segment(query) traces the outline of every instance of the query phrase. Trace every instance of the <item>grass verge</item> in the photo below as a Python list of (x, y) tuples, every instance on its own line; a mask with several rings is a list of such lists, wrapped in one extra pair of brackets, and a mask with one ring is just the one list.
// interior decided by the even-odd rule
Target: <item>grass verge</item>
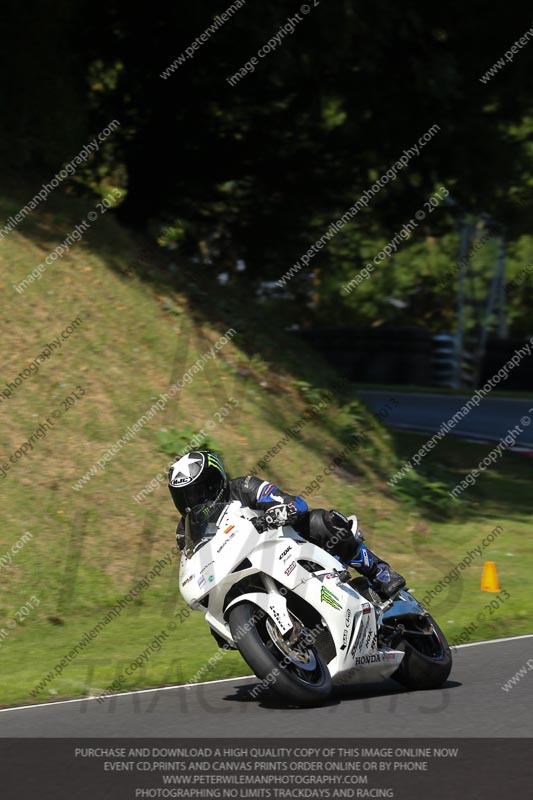
[[(152, 282), (139, 278), (133, 268), (147, 247), (107, 215), (21, 295), (13, 289), (59, 243), (90, 208), (77, 200), (56, 197), (1, 243), (0, 284), (5, 296), (2, 380), (7, 384), (29, 371), (10, 396), (1, 399), (3, 479), (0, 537), (0, 663), (3, 705), (90, 694), (107, 689), (122, 675), (121, 689), (213, 679), (248, 672), (239, 655), (219, 653), (199, 613), (187, 614), (179, 595), (175, 559), (149, 582), (149, 586), (71, 659), (73, 648), (173, 547), (176, 516), (165, 485), (154, 477), (164, 473), (170, 457), (157, 448), (171, 430), (206, 430), (223, 453), (231, 475), (257, 471), (296, 493), (320, 475), (324, 478), (307, 496), (311, 506), (357, 511), (370, 546), (390, 559), (422, 597), (486, 533), (500, 523), (505, 532), (485, 553), (497, 562), (502, 585), (512, 596), (476, 630), (475, 638), (530, 631), (531, 602), (525, 590), (531, 564), (530, 461), (508, 454), (473, 487), (454, 518), (438, 517), (394, 498), (386, 482), (404, 456), (416, 451), (420, 437), (388, 433), (356, 399), (351, 387), (305, 424), (298, 435), (285, 440), (287, 427), (301, 421), (334, 376), (318, 356), (254, 315), (208, 314), (209, 298), (200, 306), (180, 290), (180, 265), (173, 288), (167, 254), (154, 255)], [(449, 636), (456, 636), (489, 597), (479, 592), (481, 561), (474, 563), (431, 608)], [(175, 381), (179, 381), (232, 325), (238, 334), (134, 434), (77, 490), (76, 484)], [(425, 467), (451, 486), (480, 459), (486, 449), (454, 440), (442, 442), (427, 459)], [(323, 469), (344, 450), (352, 432), (364, 435), (364, 444), (326, 476)], [(33, 372), (29, 366), (55, 337), (61, 343)], [(9, 216), (17, 202), (0, 197), (0, 216)], [(155, 487), (139, 503), (133, 498), (152, 481)], [(65, 340), (61, 333), (78, 317), (82, 321)], [(276, 446), (263, 471), (255, 465)], [(34, 447), (15, 458), (24, 443), (31, 440)], [(223, 416), (231, 397), (239, 404)], [(27, 531), (32, 537), (13, 553)], [(50, 418), (43, 436), (35, 433)]]

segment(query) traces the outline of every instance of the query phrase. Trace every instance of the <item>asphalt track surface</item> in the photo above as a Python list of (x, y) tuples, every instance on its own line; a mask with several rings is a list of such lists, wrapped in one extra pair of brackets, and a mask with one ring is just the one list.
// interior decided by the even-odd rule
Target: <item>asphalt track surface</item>
[(276, 737), (314, 737), (318, 738), (351, 736), (384, 737), (533, 737), (533, 668), (507, 692), (500, 688), (533, 658), (533, 639), (531, 635), (463, 645), (453, 649), (454, 664), (449, 680), (442, 689), (409, 693), (393, 681), (361, 687), (343, 687), (326, 706), (309, 709), (291, 708), (266, 693), (254, 700), (249, 691), (258, 684), (255, 678), (238, 678), (188, 686), (167, 687), (120, 694), (100, 702), (90, 698), (0, 710), (0, 737)]
[[(387, 427), (430, 433), (438, 431), (443, 422), (448, 422), (472, 395), (456, 395), (408, 392), (362, 390), (357, 393), (377, 412), (383, 408), (383, 422)], [(515, 447), (533, 450), (533, 395), (530, 399), (487, 396), (458, 423), (450, 434), (483, 441), (498, 441), (504, 437), (510, 429), (518, 424), (524, 432), (517, 437)], [(387, 402), (392, 397), (398, 402), (392, 407), (388, 407)], [(530, 419), (530, 423), (522, 424), (520, 419)]]

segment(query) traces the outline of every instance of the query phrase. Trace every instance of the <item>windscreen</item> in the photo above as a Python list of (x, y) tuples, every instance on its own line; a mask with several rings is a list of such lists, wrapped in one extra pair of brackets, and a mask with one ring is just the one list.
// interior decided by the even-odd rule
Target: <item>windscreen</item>
[(210, 540), (218, 532), (218, 521), (228, 507), (228, 503), (208, 503), (195, 506), (187, 515), (185, 522), (185, 551), (188, 558)]

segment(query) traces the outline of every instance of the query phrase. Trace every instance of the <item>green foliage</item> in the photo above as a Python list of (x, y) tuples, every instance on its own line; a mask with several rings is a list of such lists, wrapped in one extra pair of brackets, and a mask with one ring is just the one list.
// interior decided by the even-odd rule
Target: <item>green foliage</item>
[(347, 436), (354, 433), (354, 429), (359, 430), (365, 427), (369, 415), (360, 401), (352, 401), (343, 406), (343, 410), (350, 419), (350, 423), (344, 430), (344, 435)]
[(324, 391), (321, 389), (306, 381), (301, 380), (294, 382), (301, 396), (308, 405), (313, 405), (319, 402), (324, 396)]
[(164, 297), (162, 304), (162, 309), (180, 318), (183, 314), (183, 311), (176, 304), (173, 299), (168, 297)]
[(212, 450), (221, 455), (221, 451), (215, 440), (211, 436), (200, 433), (187, 424), (180, 429), (175, 428), (163, 429), (155, 433), (155, 438), (158, 446), (158, 450), (172, 457), (176, 456), (190, 449), (203, 450)]
[(402, 477), (394, 486), (392, 490), (394, 495), (408, 504), (418, 507), (424, 511), (429, 517), (437, 519), (444, 519), (453, 517), (462, 505), (461, 500), (450, 497), (448, 484), (442, 481), (413, 470)]
[[(74, 4), (59, 0), (43, 15), (38, 3), (7, 0), (3, 8), (4, 60), (11, 67), (0, 72), (5, 124), (0, 134), (0, 163), (27, 170), (36, 191), (115, 118), (121, 124), (62, 185), (68, 192), (103, 192), (112, 185), (125, 191), (118, 214), (134, 227), (152, 231), (152, 239), (182, 255), (195, 255), (211, 292), (191, 279), (187, 292), (196, 299), (216, 293), (218, 308), (225, 304), (224, 290), (214, 281), (221, 270), (229, 272), (228, 290), (249, 302), (250, 292), (260, 282), (279, 279), (350, 206), (435, 124), (441, 129), (326, 245), (287, 285), (299, 313), (314, 287), (306, 318), (360, 324), (421, 324), (436, 332), (450, 331), (454, 320), (456, 279), (439, 288), (439, 282), (458, 258), (458, 222), (464, 211), (477, 217), (486, 212), (505, 228), (510, 243), (509, 276), (519, 272), (533, 244), (530, 219), (533, 208), (533, 120), (528, 80), (533, 62), (533, 48), (522, 48), (515, 61), (486, 82), (479, 80), (521, 29), (516, 16), (449, 0), (444, 16), (440, 7), (408, 0), (402, 4), (384, 0), (375, 4), (319, 3), (257, 71), (230, 87), (226, 82), (287, 20), (286, 2), (273, 0), (254, 9), (245, 4), (193, 59), (164, 72), (221, 10), (217, 0), (163, 7), (147, 21), (143, 6)], [(391, 256), (381, 260), (370, 277), (346, 298), (340, 288), (373, 259), (441, 184), (449, 190), (454, 204), (435, 208)], [(508, 300), (512, 333), (526, 334), (529, 323), (524, 301), (531, 300), (526, 287)], [(493, 258), (489, 244), (478, 257), (488, 266)], [(17, 32), (24, 30), (27, 46), (22, 53)], [(238, 258), (246, 260), (246, 272), (234, 269)]]

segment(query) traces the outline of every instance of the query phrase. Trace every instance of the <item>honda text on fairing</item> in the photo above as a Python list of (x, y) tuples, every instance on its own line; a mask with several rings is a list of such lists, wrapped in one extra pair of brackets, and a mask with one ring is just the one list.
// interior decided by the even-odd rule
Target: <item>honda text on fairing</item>
[(451, 653), (443, 633), (429, 614), (409, 592), (403, 589), (384, 603), (365, 577), (352, 578), (334, 556), (303, 538), (289, 525), (275, 528), (268, 524), (263, 515), (234, 501), (227, 503), (207, 503), (194, 507), (185, 519), (185, 545), (181, 561), (180, 590), (188, 606), (202, 612), (220, 646), (238, 650), (259, 679), (293, 704), (307, 705), (327, 700), (334, 685), (347, 683), (360, 684), (393, 678), (411, 690), (437, 688), (445, 682), (451, 670)]

